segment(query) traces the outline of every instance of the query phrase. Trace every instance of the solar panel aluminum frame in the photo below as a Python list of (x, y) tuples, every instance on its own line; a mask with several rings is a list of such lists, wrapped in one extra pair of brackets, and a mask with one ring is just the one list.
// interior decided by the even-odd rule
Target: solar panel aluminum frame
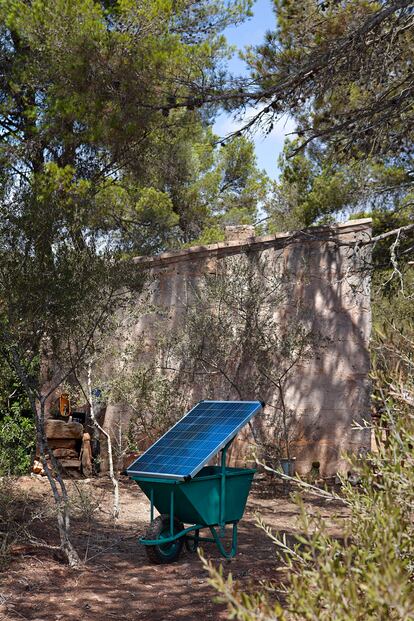
[(227, 436), (202, 462), (187, 475), (180, 475), (169, 473), (153, 473), (138, 471), (134, 471), (130, 469), (135, 462), (127, 469), (128, 476), (139, 476), (143, 478), (161, 478), (173, 481), (184, 481), (192, 479), (212, 458), (222, 450), (253, 417), (263, 406), (262, 402), (258, 401), (225, 401), (203, 400), (199, 402), (180, 419), (169, 429), (153, 444), (141, 455), (137, 459), (137, 461), (156, 445), (200, 404), (206, 401), (217, 404), (222, 403), (232, 403), (236, 404), (243, 403), (257, 404), (257, 406), (250, 415)]

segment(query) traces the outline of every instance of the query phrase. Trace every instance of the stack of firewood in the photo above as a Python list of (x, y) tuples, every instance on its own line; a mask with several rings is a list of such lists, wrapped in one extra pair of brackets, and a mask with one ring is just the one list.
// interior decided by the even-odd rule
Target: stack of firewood
[[(84, 432), (84, 428), (81, 423), (50, 419), (46, 421), (45, 429), (49, 447), (53, 450), (53, 454), (59, 461), (62, 467), (66, 470), (75, 470), (80, 471), (82, 463), (82, 469), (85, 475), (90, 476), (92, 468), (92, 459), (90, 443), (90, 435)], [(33, 465), (33, 473), (44, 475), (44, 470), (38, 456)]]
[(80, 469), (80, 460), (79, 456), (80, 452), (84, 429), (82, 424), (77, 422), (67, 422), (63, 420), (55, 420), (51, 419), (46, 421), (45, 430), (49, 446), (64, 468), (71, 468)]

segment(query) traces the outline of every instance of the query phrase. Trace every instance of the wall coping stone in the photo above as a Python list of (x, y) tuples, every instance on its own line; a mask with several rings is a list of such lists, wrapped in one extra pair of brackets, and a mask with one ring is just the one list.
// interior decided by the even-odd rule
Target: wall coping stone
[(226, 241), (208, 245), (199, 245), (184, 249), (164, 252), (153, 256), (138, 256), (133, 259), (134, 263), (150, 267), (161, 266), (179, 262), (191, 261), (216, 256), (223, 256), (237, 254), (244, 252), (250, 249), (259, 250), (269, 247), (278, 247), (282, 248), (293, 243), (308, 243), (318, 241), (330, 241), (331, 237), (336, 237), (351, 233), (366, 232), (368, 240), (371, 235), (372, 218), (363, 218), (333, 225), (315, 226), (296, 231), (279, 233), (233, 241)]

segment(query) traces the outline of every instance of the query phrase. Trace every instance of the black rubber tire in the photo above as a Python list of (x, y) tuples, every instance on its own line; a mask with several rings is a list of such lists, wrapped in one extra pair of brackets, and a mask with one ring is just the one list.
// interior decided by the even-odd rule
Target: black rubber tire
[[(182, 550), (184, 538), (179, 538), (173, 542), (162, 545), (149, 545), (145, 546), (148, 558), (152, 563), (159, 564), (165, 564), (177, 561)], [(168, 536), (170, 527), (170, 517), (167, 513), (156, 517), (150, 525), (144, 538), (152, 540), (162, 539), (163, 532)], [(176, 517), (174, 520), (174, 535), (184, 529), (183, 524)]]

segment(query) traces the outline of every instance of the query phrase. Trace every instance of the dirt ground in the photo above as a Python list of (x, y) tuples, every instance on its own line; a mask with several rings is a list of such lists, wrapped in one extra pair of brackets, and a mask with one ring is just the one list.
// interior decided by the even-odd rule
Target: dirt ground
[[(206, 573), (197, 554), (184, 551), (178, 562), (170, 565), (153, 565), (149, 563), (144, 549), (136, 540), (145, 532), (149, 517), (149, 503), (136, 484), (125, 479), (121, 484), (121, 518), (115, 527), (110, 516), (111, 490), (105, 479), (79, 480), (75, 486), (70, 483), (77, 517), (73, 518), (73, 538), (79, 551), (86, 562), (80, 570), (70, 569), (50, 550), (27, 546), (16, 549), (11, 564), (0, 576), (0, 621), (99, 621), (127, 620), (176, 621), (226, 620), (226, 606), (215, 601), (215, 590), (208, 584)], [(226, 572), (230, 571), (244, 590), (258, 590), (260, 581), (279, 580), (277, 556), (274, 546), (264, 532), (256, 526), (255, 516), (258, 512), (273, 529), (292, 534), (298, 531), (298, 510), (286, 492), (276, 483), (260, 477), (253, 485), (244, 517), (239, 526), (239, 546), (237, 556), (230, 561), (222, 559), (213, 544), (205, 544), (203, 548), (206, 556), (218, 564), (223, 563)], [(340, 505), (310, 496), (305, 498), (308, 509), (329, 519), (332, 526), (332, 533), (340, 535), (341, 523), (346, 513)], [(27, 491), (41, 514), (50, 501), (50, 490), (47, 481), (23, 476), (17, 484)], [(36, 536), (50, 543), (57, 541), (53, 515), (49, 515), (35, 523)]]

